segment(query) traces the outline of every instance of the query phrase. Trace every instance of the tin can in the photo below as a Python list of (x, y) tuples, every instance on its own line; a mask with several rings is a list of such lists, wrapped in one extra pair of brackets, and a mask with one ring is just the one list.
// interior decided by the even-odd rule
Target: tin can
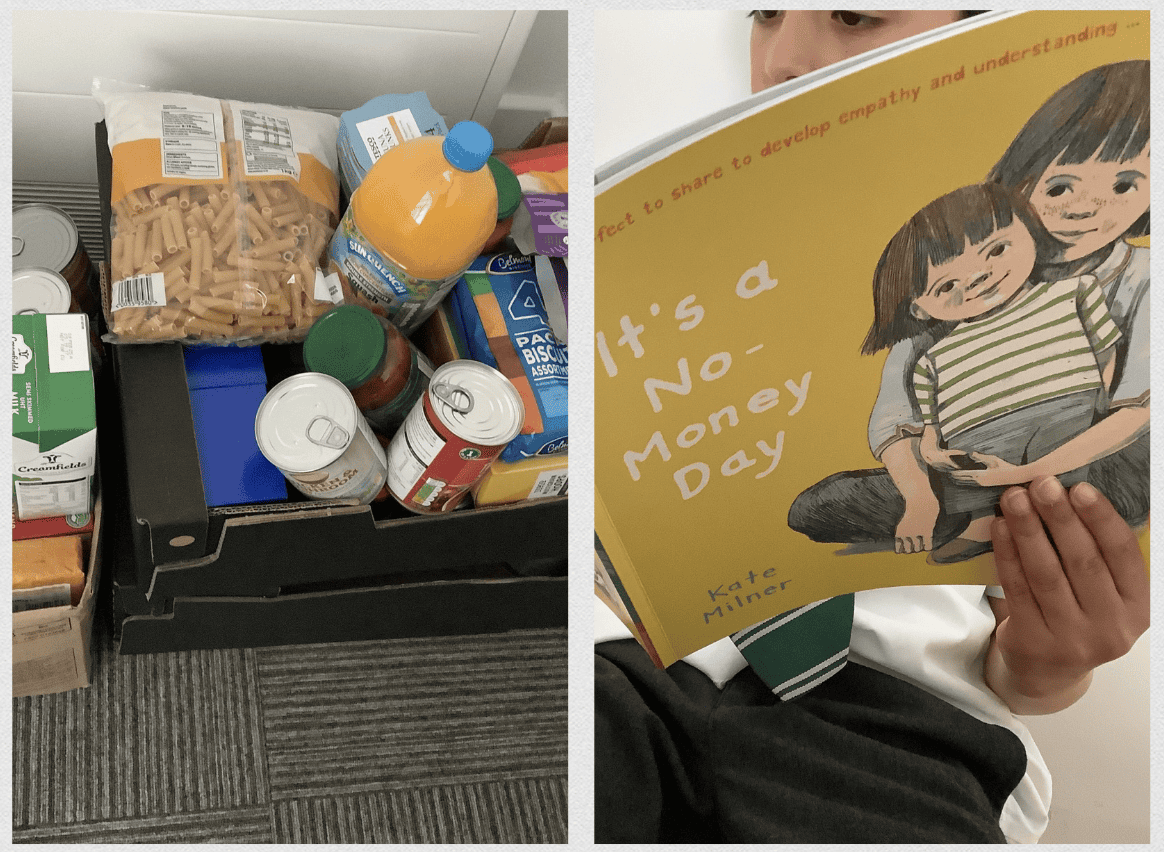
[(311, 498), (353, 498), (362, 503), (370, 503), (384, 490), (387, 466), (385, 452), (357, 407), (348, 389), (333, 377), (319, 373), (301, 373), (285, 379), (267, 393), (256, 414), (255, 434), (258, 447), (265, 457), (284, 474), (301, 493)]
[(427, 391), (415, 405), (388, 447), (388, 490), (406, 509), (421, 513), (448, 512), (457, 506), (507, 444), (519, 433), (525, 418), (524, 405), (516, 389), (500, 372), (480, 362), (460, 360), (445, 363), (433, 373)]
[(28, 268), (48, 269), (60, 274), (68, 284), (77, 308), (96, 320), (98, 312), (95, 269), (80, 238), (79, 232), (68, 214), (56, 207), (45, 204), (27, 204), (14, 208), (12, 216), (13, 254), (12, 263), (13, 270)]
[(60, 274), (48, 269), (27, 268), (14, 270), (12, 278), (12, 315), (33, 314), (49, 314), (70, 313), (73, 301), (71, 291), (68, 283)]

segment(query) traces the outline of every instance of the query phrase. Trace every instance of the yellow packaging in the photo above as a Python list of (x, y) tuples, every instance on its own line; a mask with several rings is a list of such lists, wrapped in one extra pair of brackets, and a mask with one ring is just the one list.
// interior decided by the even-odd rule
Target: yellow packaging
[(563, 495), (567, 494), (567, 453), (562, 453), (554, 455), (536, 456), (514, 462), (495, 461), (472, 490), (477, 506), (501, 504)]

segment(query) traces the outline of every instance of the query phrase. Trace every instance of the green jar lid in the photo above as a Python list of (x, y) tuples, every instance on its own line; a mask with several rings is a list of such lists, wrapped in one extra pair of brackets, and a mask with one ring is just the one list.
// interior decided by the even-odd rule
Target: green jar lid
[(497, 191), (498, 199), (498, 222), (513, 216), (520, 204), (522, 199), (522, 189), (517, 177), (513, 171), (504, 163), (495, 157), (489, 157), (487, 164), (493, 176)]
[(331, 375), (349, 388), (359, 387), (373, 375), (383, 357), (386, 347), (384, 330), (375, 314), (362, 306), (350, 304), (337, 306), (324, 314), (313, 324), (304, 343), (303, 350), (304, 362), (310, 371)]

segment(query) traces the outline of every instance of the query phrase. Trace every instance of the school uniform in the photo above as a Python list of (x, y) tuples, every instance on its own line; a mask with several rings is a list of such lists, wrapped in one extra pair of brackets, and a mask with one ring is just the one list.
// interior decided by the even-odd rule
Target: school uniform
[(729, 639), (714, 643), (664, 671), (656, 669), (622, 623), (596, 600), (595, 699), (596, 726), (595, 773), (596, 842), (1036, 842), (1046, 828), (1051, 789), (1048, 770), (1028, 730), (983, 681), (982, 662), (995, 621), (982, 586), (931, 586), (857, 592), (848, 665), (805, 695), (781, 703), (748, 666)]

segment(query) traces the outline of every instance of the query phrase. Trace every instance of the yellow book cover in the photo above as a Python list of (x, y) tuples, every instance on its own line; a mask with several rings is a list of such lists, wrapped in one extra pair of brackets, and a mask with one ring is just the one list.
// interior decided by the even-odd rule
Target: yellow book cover
[(639, 150), (599, 174), (595, 206), (595, 520), (599, 549), (639, 637), (661, 666), (777, 613), (839, 594), (880, 586), (996, 583), (987, 530), (1003, 487), (1046, 471), (1095, 482), (1139, 531), (1148, 557), (1148, 100), (1149, 14), (1146, 10), (1000, 13), (959, 29), (921, 37), (749, 99), (736, 108)]

